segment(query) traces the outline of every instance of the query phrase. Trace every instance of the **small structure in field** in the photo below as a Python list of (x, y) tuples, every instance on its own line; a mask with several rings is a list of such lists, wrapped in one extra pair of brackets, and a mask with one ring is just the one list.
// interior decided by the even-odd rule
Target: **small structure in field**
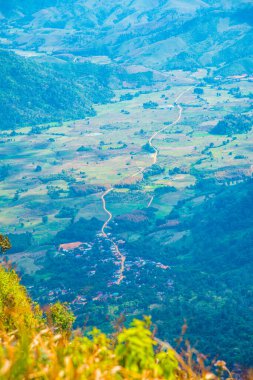
[(58, 251), (65, 252), (66, 252), (72, 251), (79, 248), (85, 243), (81, 242), (75, 242), (71, 243), (67, 243), (59, 245)]

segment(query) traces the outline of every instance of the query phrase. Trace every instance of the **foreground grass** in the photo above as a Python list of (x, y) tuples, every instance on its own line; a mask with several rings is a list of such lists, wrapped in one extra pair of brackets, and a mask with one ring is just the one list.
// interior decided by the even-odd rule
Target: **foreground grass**
[(42, 312), (38, 305), (34, 304), (28, 296), (24, 287), (20, 285), (19, 279), (14, 270), (0, 266), (0, 379), (53, 379), (96, 379), (107, 380), (120, 379), (212, 379), (221, 378), (222, 372), (226, 378), (233, 378), (227, 370), (224, 362), (216, 362), (216, 373), (205, 367), (203, 356), (190, 351), (184, 357), (175, 352), (168, 344), (161, 343), (155, 338), (151, 328), (151, 321), (147, 316), (143, 321), (134, 320), (129, 328), (119, 327), (112, 336), (108, 337), (96, 329), (86, 336), (80, 331), (73, 331), (72, 326), (75, 318), (65, 305), (58, 303), (49, 307), (46, 312)]

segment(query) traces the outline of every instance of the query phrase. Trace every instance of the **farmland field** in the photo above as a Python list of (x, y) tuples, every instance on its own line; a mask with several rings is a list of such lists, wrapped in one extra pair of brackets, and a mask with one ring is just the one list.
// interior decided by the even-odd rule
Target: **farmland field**
[[(209, 132), (219, 121), (236, 109), (238, 113), (250, 111), (251, 101), (247, 96), (249, 85), (252, 81), (250, 77), (218, 79), (211, 85), (205, 82), (205, 72), (200, 71), (193, 74), (168, 72), (164, 80), (151, 87), (145, 86), (142, 92), (127, 89), (115, 91), (115, 96), (110, 103), (96, 106), (96, 116), (62, 123), (40, 125), (35, 129), (29, 126), (10, 131), (1, 131), (1, 156), (3, 164), (9, 168), (8, 176), (0, 185), (1, 189), (0, 220), (3, 232), (20, 237), (10, 257), (20, 268), (24, 282), (34, 297), (43, 304), (58, 299), (70, 302), (81, 323), (84, 313), (89, 316), (88, 324), (95, 324), (104, 329), (108, 329), (108, 321), (115, 319), (122, 311), (129, 317), (151, 311), (162, 334), (166, 325), (156, 314), (165, 312), (168, 294), (164, 289), (177, 289), (176, 272), (175, 259), (165, 254), (175, 244), (180, 246), (190, 233), (188, 228), (182, 226), (200, 205), (218, 190), (207, 189), (204, 185), (205, 181), (216, 179), (216, 186), (221, 188), (244, 181), (252, 175), (253, 155), (252, 144), (253, 132), (231, 136), (215, 135)], [(59, 251), (60, 244), (78, 241), (89, 244), (80, 251)], [(106, 239), (102, 236), (101, 229), (108, 216), (103, 208), (101, 196), (112, 186), (112, 191), (105, 196), (106, 207), (113, 216), (106, 227)], [(154, 154), (145, 147), (151, 136), (162, 129), (152, 143), (158, 151), (157, 163), (153, 166)], [(150, 242), (151, 253), (139, 251), (139, 242), (143, 242), (143, 238)], [(182, 116), (177, 124), (172, 125), (179, 116), (179, 110), (175, 100), (180, 93), (184, 93), (179, 103), (182, 108)], [(239, 99), (230, 94), (233, 87), (239, 87), (243, 96)], [(125, 261), (123, 267), (112, 241), (117, 245)], [(180, 332), (173, 326), (165, 331), (175, 336)], [(145, 286), (148, 277), (150, 292), (146, 295)], [(127, 94), (131, 94), (131, 100), (121, 101)], [(155, 105), (149, 109), (144, 106), (150, 101)], [(202, 88), (201, 95), (195, 93), (195, 88)], [(179, 254), (177, 260), (186, 260)], [(135, 298), (137, 286), (139, 297)], [(178, 205), (183, 205), (178, 213)]]
[[(37, 244), (42, 245), (50, 244), (51, 238), (67, 224), (68, 220), (56, 217), (62, 207), (66, 204), (77, 211), (77, 217), (89, 218), (96, 217), (103, 222), (106, 216), (101, 206), (101, 192), (110, 186), (121, 186), (108, 196), (108, 206), (115, 217), (146, 207), (157, 188), (172, 186), (178, 191), (165, 195), (158, 195), (154, 199), (155, 214), (158, 218), (167, 214), (178, 201), (189, 197), (190, 192), (194, 197), (195, 172), (204, 174), (206, 178), (216, 176), (221, 183), (237, 180), (238, 175), (250, 175), (253, 156), (252, 147), (252, 132), (228, 138), (210, 134), (210, 130), (217, 122), (236, 108), (238, 112), (247, 112), (250, 108), (250, 101), (246, 96), (238, 100), (228, 93), (233, 86), (240, 87), (241, 92), (246, 94), (250, 79), (246, 78), (239, 81), (231, 79), (211, 85), (204, 85), (198, 75), (184, 76), (181, 72), (178, 81), (171, 83), (170, 73), (167, 80), (158, 84), (156, 88), (146, 88), (145, 93), (126, 101), (119, 101), (120, 96), (130, 93), (126, 90), (116, 91), (115, 99), (109, 104), (96, 107), (97, 116), (61, 124), (56, 126), (42, 125), (38, 127), (39, 131), (34, 133), (30, 127), (20, 128), (14, 133), (6, 131), (1, 131), (1, 152), (2, 162), (10, 168), (10, 176), (1, 184), (1, 223), (4, 232), (14, 232), (31, 231)], [(141, 170), (152, 166), (152, 154), (143, 148), (152, 134), (166, 125), (166, 130), (157, 136), (154, 143), (159, 152), (158, 163), (161, 168), (161, 173), (146, 177)], [(194, 86), (181, 99), (183, 110), (182, 118), (178, 124), (170, 126), (178, 115), (178, 108), (174, 105), (175, 97), (190, 86)], [(79, 197), (70, 196), (70, 188), (83, 185), (95, 186), (91, 194)], [(204, 92), (201, 96), (194, 94), (194, 88), (200, 82)], [(148, 101), (156, 102), (157, 106), (153, 109), (146, 109), (142, 106)], [(179, 169), (179, 173), (169, 174), (175, 167)], [(131, 185), (138, 184), (138, 189), (132, 191)], [(46, 215), (48, 219), (45, 224), (41, 217)], [(242, 158), (235, 159), (236, 155)]]
[(244, 368), (253, 368), (253, 284), (252, 280), (253, 262), (253, 107), (253, 8), (251, 0), (151, 0), (122, 0), (118, 2), (102, 0), (45, 0), (29, 1), (13, 0), (0, 3), (0, 248), (3, 266), (13, 265), (32, 299), (42, 305), (44, 316), (49, 306), (59, 301), (67, 304), (76, 317), (74, 327), (88, 334), (94, 326), (108, 333), (137, 318), (150, 315), (157, 338), (170, 343), (179, 353), (187, 341), (208, 358), (219, 358), (235, 371), (239, 380)]

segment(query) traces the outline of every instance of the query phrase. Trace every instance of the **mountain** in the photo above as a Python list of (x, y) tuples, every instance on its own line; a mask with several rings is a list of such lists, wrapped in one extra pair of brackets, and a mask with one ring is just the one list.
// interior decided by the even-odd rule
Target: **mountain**
[(212, 66), (226, 68), (226, 72), (239, 74), (246, 72), (252, 72), (252, 45), (248, 42), (252, 40), (252, 21), (253, 9), (251, 1), (237, 1), (225, 0), (220, 2), (195, 0), (188, 2), (184, 0), (154, 0), (147, 2), (140, 0), (124, 0), (120, 2), (108, 2), (104, 0), (90, 0), (86, 1), (76, 0), (65, 1), (59, 0), (51, 0), (25, 3), (15, 0), (7, 4), (1, 3), (0, 10), (2, 15), (1, 40), (1, 46), (14, 49), (38, 51), (57, 56), (63, 53), (75, 56), (106, 56), (116, 62), (127, 64), (141, 64), (145, 66), (167, 70), (176, 68), (191, 69), (192, 63), (196, 67)]
[(48, 122), (82, 118), (94, 114), (93, 104), (111, 100), (112, 92), (108, 87), (106, 81), (106, 75), (104, 72), (101, 80), (101, 72), (94, 65), (76, 65), (74, 71), (70, 65), (49, 65), (36, 62), (2, 50), (0, 53), (0, 81), (1, 85), (0, 94), (0, 107), (1, 129), (12, 128), (19, 126), (40, 124)]
[[(184, 336), (200, 351), (212, 357), (220, 357), (232, 366), (252, 367), (253, 303), (252, 270), (253, 219), (252, 192), (253, 155), (252, 142), (253, 0), (111, 0), (0, 0), (0, 131), (1, 153), (0, 176), (0, 242), (10, 238), (12, 246), (6, 259), (16, 264), (22, 280), (34, 300), (47, 309), (50, 302), (69, 304), (76, 318), (76, 326), (88, 330), (95, 326), (106, 333), (113, 333), (112, 325), (124, 314), (127, 325), (133, 319), (151, 315), (160, 338), (184, 348), (179, 339), (182, 324)], [(1, 295), (6, 287), (0, 285), (0, 334), (4, 333), (1, 323), (12, 311), (13, 299), (10, 285), (6, 297)], [(78, 361), (71, 340), (67, 344), (68, 358), (63, 357), (58, 368), (68, 363), (71, 372)], [(132, 337), (137, 347), (136, 330), (124, 331)], [(0, 373), (11, 365), (2, 363), (0, 354)], [(0, 265), (0, 281), (8, 275)], [(32, 339), (40, 334), (40, 329), (31, 331)], [(49, 327), (57, 334), (59, 326), (50, 325)], [(104, 335), (95, 335), (92, 339), (106, 339)], [(10, 341), (23, 348), (21, 340)], [(113, 362), (117, 368), (123, 364), (120, 360)], [(32, 366), (37, 368), (32, 350)], [(96, 377), (100, 377), (100, 368), (96, 367)], [(90, 348), (94, 340), (85, 340)], [(56, 339), (49, 331), (49, 341)], [(145, 372), (145, 378), (152, 378), (149, 372)], [(40, 346), (48, 345), (47, 337)], [(57, 343), (51, 354), (56, 355)], [(111, 366), (106, 378), (111, 378)], [(80, 351), (87, 349), (81, 344)]]

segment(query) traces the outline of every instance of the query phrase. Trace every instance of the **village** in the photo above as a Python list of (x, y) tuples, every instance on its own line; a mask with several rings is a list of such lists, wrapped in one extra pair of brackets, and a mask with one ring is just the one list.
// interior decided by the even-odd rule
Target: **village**
[[(119, 262), (110, 240), (104, 238), (101, 233), (98, 233), (94, 242), (82, 242), (80, 241), (60, 244), (52, 255), (54, 264), (56, 268), (55, 281), (40, 281), (36, 288), (37, 300), (42, 304), (54, 303), (59, 300), (70, 304), (73, 311), (77, 314), (83, 315), (84, 311), (98, 305), (116, 304), (123, 301), (125, 288), (135, 283), (136, 288), (141, 289), (146, 287), (145, 277), (150, 276), (153, 282), (152, 289), (156, 288), (155, 280), (162, 272), (166, 277), (164, 291), (157, 292), (157, 299), (161, 301), (164, 298), (166, 289), (173, 289), (174, 281), (171, 275), (172, 268), (158, 261), (146, 259), (137, 256), (131, 259), (124, 249), (126, 257), (124, 281), (120, 288), (117, 283), (119, 272), (113, 268), (119, 268)], [(59, 269), (60, 265), (69, 266), (69, 276), (61, 277)], [(73, 270), (73, 276), (78, 276), (77, 286), (73, 286), (73, 282), (71, 280)], [(35, 293), (34, 285), (28, 286), (30, 294)], [(124, 240), (119, 240), (116, 244), (124, 245)], [(109, 272), (107, 268), (112, 268)]]

